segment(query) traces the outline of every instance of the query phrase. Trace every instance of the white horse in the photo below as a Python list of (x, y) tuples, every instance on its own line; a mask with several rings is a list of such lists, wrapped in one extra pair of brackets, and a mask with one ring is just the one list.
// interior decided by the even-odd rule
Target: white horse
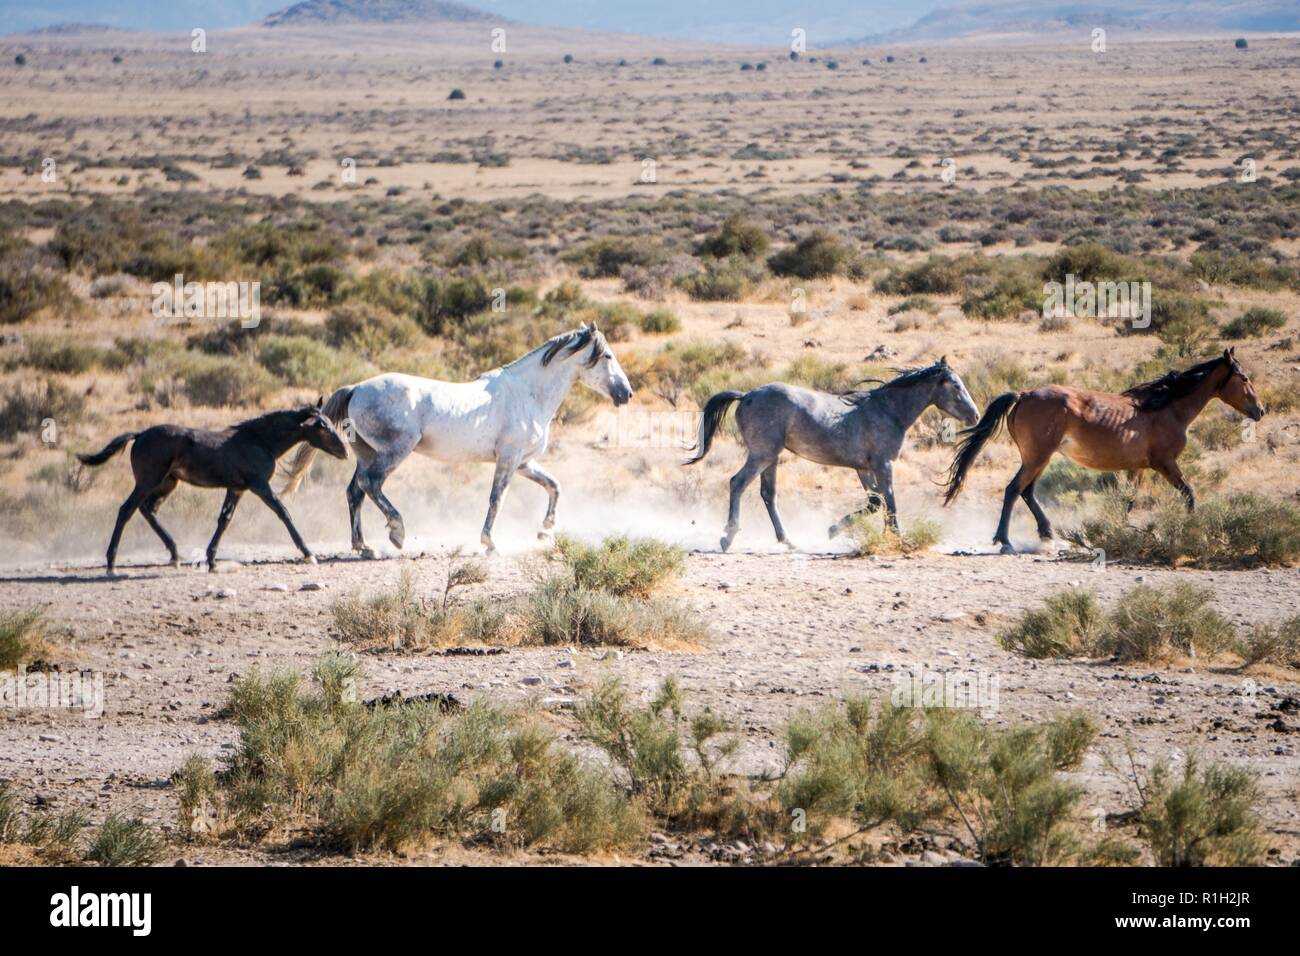
[[(550, 496), (541, 538), (553, 527), (560, 490), (556, 479), (532, 460), (546, 451), (552, 418), (577, 381), (621, 406), (632, 398), (632, 386), (595, 323), (556, 336), (527, 354), (468, 383), (453, 383), (402, 374), (385, 374), (336, 390), (321, 410), (349, 436), (358, 461), (348, 492), (353, 549), (369, 559), (376, 555), (363, 541), (360, 508), (367, 494), (385, 516), (391, 542), (400, 549), (406, 536), (400, 514), (382, 492), (383, 483), (398, 465), (414, 451), (438, 460), (496, 462), (490, 501), (480, 540), (490, 554), (494, 549), (491, 534), (498, 509), (511, 478), (518, 473), (543, 487)], [(283, 494), (293, 493), (310, 469), (316, 450), (306, 444), (294, 457)]]

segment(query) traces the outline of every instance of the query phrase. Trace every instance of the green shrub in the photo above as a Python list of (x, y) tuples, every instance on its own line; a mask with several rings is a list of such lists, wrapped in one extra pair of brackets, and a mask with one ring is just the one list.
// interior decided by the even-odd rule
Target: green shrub
[(965, 296), (961, 302), (961, 309), (968, 317), (987, 320), (999, 320), (1017, 318), (1023, 311), (1041, 312), (1043, 303), (1042, 283), (1022, 275), (1000, 276), (990, 288)]
[(242, 406), (246, 405), (261, 406), (279, 386), (270, 372), (250, 359), (239, 357), (204, 356), (190, 353), (178, 371), (184, 379), (183, 390), (188, 400), (195, 405), (214, 407)]
[(1110, 560), (1208, 567), (1290, 566), (1300, 561), (1300, 506), (1252, 493), (1240, 493), (1200, 501), (1195, 512), (1188, 513), (1180, 498), (1164, 497), (1153, 512), (1133, 520), (1126, 496), (1111, 493), (1099, 496), (1090, 513), (1085, 516), (1080, 527), (1066, 532), (1066, 538), (1085, 547), (1102, 549)]
[(1223, 327), (1222, 334), (1225, 339), (1239, 339), (1262, 336), (1285, 327), (1288, 318), (1281, 310), (1262, 307), (1252, 307)]
[(392, 313), (381, 306), (361, 301), (349, 301), (331, 310), (325, 322), (326, 341), (335, 348), (353, 350), (364, 356), (373, 358), (388, 350), (409, 348), (417, 344), (423, 337), (419, 327), (412, 319)]
[(1259, 834), (1260, 824), (1251, 804), (1259, 797), (1257, 781), (1249, 770), (1218, 763), (1202, 766), (1194, 756), (1188, 756), (1180, 778), (1167, 762), (1159, 762), (1151, 770), (1149, 782), (1140, 789), (1142, 800), (1139, 819), (1157, 864), (1166, 867), (1209, 866), (1247, 866), (1259, 863), (1262, 852)]
[(1140, 585), (1124, 593), (1109, 612), (1103, 615), (1090, 592), (1062, 591), (1049, 597), (1042, 608), (1029, 611), (998, 637), (1003, 647), (1031, 657), (1088, 656), (1114, 656), (1123, 661), (1161, 662), (1179, 654), (1212, 658), (1223, 651), (1239, 649), (1232, 625), (1209, 605), (1214, 593), (1186, 582), (1177, 582), (1161, 588)]
[(573, 576), (575, 585), (579, 588), (602, 591), (617, 596), (647, 598), (667, 582), (679, 576), (685, 564), (685, 553), (678, 547), (651, 539), (634, 540), (621, 535), (608, 537), (598, 546), (586, 545), (568, 536), (561, 535), (556, 538), (556, 551)]
[(923, 262), (912, 266), (896, 266), (876, 281), (876, 289), (883, 294), (908, 296), (921, 295), (948, 295), (964, 292), (967, 276), (987, 274), (991, 267), (988, 261), (978, 256), (963, 256), (955, 258), (935, 254)]
[(417, 305), (414, 319), (427, 334), (438, 336), (451, 336), (468, 317), (488, 310), (493, 304), (493, 289), (482, 277), (452, 277), (442, 278), (419, 277), (414, 284)]
[(697, 247), (697, 255), (724, 259), (734, 256), (742, 256), (749, 259), (757, 259), (765, 254), (770, 244), (768, 238), (761, 228), (747, 221), (738, 214), (733, 214), (726, 219), (718, 231), (707, 236)]
[(739, 301), (748, 297), (754, 286), (763, 276), (763, 266), (740, 256), (734, 256), (724, 260), (705, 260), (698, 271), (680, 276), (675, 281), (675, 285), (695, 301)]
[(163, 847), (162, 841), (141, 818), (127, 818), (117, 814), (110, 814), (100, 826), (91, 843), (88, 853), (88, 859), (107, 867), (149, 866), (157, 862), (161, 855)]
[(1238, 643), (1236, 651), (1247, 666), (1263, 663), (1300, 668), (1300, 616), (1296, 616), (1276, 624), (1257, 625)]
[(662, 261), (666, 256), (663, 247), (650, 239), (638, 237), (603, 237), (592, 241), (562, 256), (563, 260), (576, 265), (580, 276), (587, 278), (617, 277), (625, 267), (649, 267)]
[(1105, 617), (1092, 592), (1079, 590), (1067, 590), (1048, 596), (1042, 608), (1026, 611), (1019, 621), (999, 635), (999, 642), (1005, 648), (1031, 658), (1092, 656), (1105, 639), (1107, 624)]
[(81, 308), (81, 302), (62, 276), (34, 267), (5, 261), (0, 267), (0, 325), (15, 324), (26, 320), (47, 309), (62, 318), (77, 314)]
[(42, 371), (61, 374), (82, 374), (106, 364), (105, 352), (95, 346), (70, 339), (37, 338), (28, 342), (26, 352), (21, 361), (24, 366)]
[(19, 434), (40, 432), (46, 419), (53, 419), (59, 428), (66, 430), (68, 426), (82, 417), (86, 406), (86, 397), (53, 379), (45, 379), (31, 384), (20, 384), (11, 388), (0, 402), (0, 441), (10, 441)]
[(640, 318), (639, 325), (642, 332), (648, 334), (656, 334), (660, 335), (671, 334), (681, 331), (682, 327), (681, 321), (676, 314), (666, 309), (658, 309), (645, 314)]
[(846, 265), (850, 255), (849, 251), (838, 237), (819, 229), (798, 241), (794, 246), (774, 254), (768, 261), (769, 268), (777, 275), (809, 279), (830, 277), (842, 271)]
[[(625, 846), (641, 837), (644, 825), (639, 804), (628, 799), (603, 771), (585, 767), (574, 754), (556, 746), (553, 732), (522, 716), (508, 714), (480, 700), (451, 713), (430, 700), (371, 707), (324, 687), (338, 667), (336, 657), (318, 664), (314, 691), (305, 690), (299, 674), (252, 672), (236, 685), (228, 709), (240, 732), (239, 746), (220, 778), (218, 800), (229, 809), (235, 829), (252, 834), (317, 821), (324, 843), (349, 851), (380, 849), (399, 851), (449, 837), (504, 847), (543, 846), (581, 852)], [(350, 667), (348, 681), (360, 676)]]
[(937, 315), (940, 309), (940, 305), (927, 295), (912, 295), (889, 307), (887, 314), (891, 316), (910, 311), (918, 311), (933, 315)]
[(272, 335), (263, 337), (258, 359), (261, 365), (282, 381), (292, 386), (332, 389), (343, 383), (357, 380), (363, 376), (364, 365), (312, 338), (301, 335)]

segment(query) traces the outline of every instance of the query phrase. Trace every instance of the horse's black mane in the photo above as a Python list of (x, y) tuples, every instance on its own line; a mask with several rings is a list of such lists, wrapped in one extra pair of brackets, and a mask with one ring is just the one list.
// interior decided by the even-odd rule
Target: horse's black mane
[(1206, 377), (1228, 360), (1223, 356), (1219, 356), (1183, 371), (1171, 370), (1159, 378), (1136, 385), (1126, 390), (1121, 394), (1136, 400), (1139, 408), (1143, 410), (1156, 410), (1166, 407), (1172, 402), (1193, 392), (1203, 383)]
[(300, 421), (307, 412), (316, 410), (313, 405), (296, 408), (275, 410), (250, 419), (239, 422), (232, 426), (234, 430), (248, 432), (257, 432), (267, 430), (278, 430), (290, 427)]
[(603, 335), (597, 330), (587, 325), (578, 329), (559, 334), (504, 367), (508, 367), (537, 352), (543, 352), (541, 361), (544, 366), (549, 364), (563, 349), (574, 355), (590, 345), (592, 349), (591, 355), (583, 362), (588, 367), (594, 367), (601, 358), (605, 341)]
[(919, 384), (923, 381), (947, 373), (950, 367), (942, 360), (925, 367), (900, 368), (892, 369), (898, 374), (891, 380), (879, 383), (875, 389), (856, 389), (840, 394), (841, 399), (851, 404), (855, 404), (868, 398), (875, 393), (897, 388), (904, 388)]

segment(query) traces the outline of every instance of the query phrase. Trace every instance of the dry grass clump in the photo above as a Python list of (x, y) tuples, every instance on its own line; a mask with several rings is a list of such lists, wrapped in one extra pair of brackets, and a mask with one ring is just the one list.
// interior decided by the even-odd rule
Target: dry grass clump
[(1176, 582), (1162, 588), (1140, 585), (1124, 593), (1109, 612), (1102, 612), (1091, 592), (1067, 591), (1050, 596), (1041, 608), (1030, 610), (998, 637), (1003, 647), (1028, 657), (1041, 658), (1069, 656), (1116, 657), (1122, 661), (1160, 662), (1181, 655), (1212, 657), (1226, 651), (1237, 651), (1238, 645), (1231, 623), (1209, 606), (1213, 592), (1186, 582)]
[(930, 549), (939, 542), (943, 531), (940, 524), (932, 519), (917, 517), (900, 532), (896, 532), (882, 524), (879, 519), (869, 514), (857, 514), (846, 524), (843, 531), (854, 543), (856, 556), (871, 556), (901, 554), (909, 554)]
[(57, 813), (47, 812), (26, 815), (21, 812), (16, 796), (8, 783), (0, 782), (0, 846), (24, 846), (36, 852), (41, 863), (48, 865), (70, 865), (90, 861), (106, 866), (133, 866), (150, 865), (158, 860), (163, 844), (162, 839), (141, 820), (110, 814), (87, 842), (83, 840), (83, 832), (90, 824), (85, 811), (75, 808)]
[(454, 602), (454, 590), (486, 580), (486, 566), (480, 561), (460, 561), (458, 555), (452, 555), (441, 600), (419, 598), (409, 575), (403, 577), (397, 589), (363, 598), (355, 595), (334, 604), (334, 625), (341, 640), (369, 649), (419, 649), (465, 643), (504, 645), (601, 645), (634, 647), (695, 648), (707, 641), (708, 631), (689, 608), (654, 593), (680, 574), (685, 556), (681, 549), (655, 541), (613, 536), (598, 546), (588, 546), (561, 535), (553, 555), (560, 567), (544, 564), (532, 589), (511, 597)]
[(239, 748), (218, 773), (191, 759), (178, 777), (182, 828), (193, 835), (192, 819), (220, 822), (201, 831), (211, 838), (257, 839), (306, 830), (323, 844), (351, 852), (373, 849), (401, 851), (445, 839), (458, 839), (500, 847), (543, 846), (581, 853), (625, 845), (641, 837), (644, 825), (641, 807), (602, 771), (586, 766), (571, 752), (556, 746), (554, 733), (533, 719), (478, 702), (451, 714), (430, 701), (371, 708), (357, 701), (353, 689), (361, 676), (355, 661), (334, 653), (319, 660), (310, 689), (297, 673), (250, 673), (233, 690), (229, 710), (239, 729)]
[(1287, 667), (1300, 668), (1300, 614), (1275, 625), (1267, 624), (1256, 626), (1239, 641), (1236, 650), (1247, 667), (1258, 664), (1268, 664)]
[(14, 670), (48, 654), (51, 648), (44, 612), (40, 609), (0, 612), (0, 670)]
[(1065, 534), (1068, 539), (1090, 549), (1101, 549), (1109, 560), (1215, 568), (1230, 567), (1289, 566), (1300, 562), (1300, 508), (1286, 501), (1271, 499), (1255, 493), (1237, 493), (1200, 502), (1195, 512), (1188, 513), (1181, 501), (1166, 497), (1153, 511), (1130, 524), (1129, 503), (1124, 495), (1110, 493), (1099, 496), (1091, 513), (1085, 517), (1080, 527)]

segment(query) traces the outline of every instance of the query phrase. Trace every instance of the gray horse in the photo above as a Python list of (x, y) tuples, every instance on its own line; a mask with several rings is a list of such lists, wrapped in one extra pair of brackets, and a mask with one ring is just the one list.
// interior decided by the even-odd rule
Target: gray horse
[(874, 512), (884, 502), (889, 527), (898, 530), (891, 465), (901, 451), (906, 432), (927, 408), (933, 405), (968, 427), (979, 420), (979, 412), (963, 383), (943, 358), (928, 367), (904, 370), (897, 377), (870, 390), (836, 395), (781, 383), (767, 384), (746, 393), (725, 390), (711, 397), (703, 410), (696, 456), (684, 463), (690, 465), (706, 457), (718, 427), (730, 404), (740, 401), (735, 417), (749, 457), (731, 480), (728, 520), (720, 546), (726, 552), (738, 532), (740, 499), (752, 480), (761, 473), (761, 494), (779, 542), (793, 548), (783, 529), (776, 503), (777, 463), (783, 449), (821, 464), (855, 469), (869, 497), (867, 507), (844, 517), (829, 528), (830, 538), (837, 536), (857, 514)]

